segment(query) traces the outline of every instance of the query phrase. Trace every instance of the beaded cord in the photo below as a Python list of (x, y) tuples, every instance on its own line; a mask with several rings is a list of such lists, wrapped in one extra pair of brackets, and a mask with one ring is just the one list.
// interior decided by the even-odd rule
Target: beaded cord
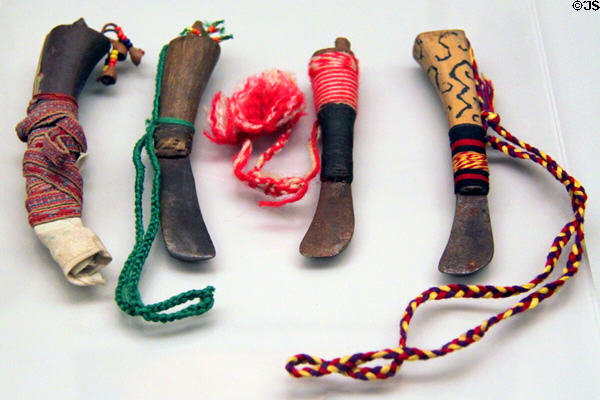
[(124, 33), (121, 27), (117, 26), (115, 26), (115, 30), (119, 41), (125, 45), (127, 49), (130, 49), (133, 45), (131, 41)]
[(122, 27), (121, 27), (114, 23), (106, 23), (101, 30), (101, 33), (105, 34), (109, 32), (116, 34), (118, 41), (124, 44), (127, 49), (128, 50), (133, 47), (133, 43), (131, 41), (124, 33)]
[[(134, 48), (132, 42), (124, 33), (122, 28), (114, 23), (107, 23), (101, 28), (101, 33), (107, 36), (108, 33), (113, 33), (117, 36), (116, 40), (111, 39), (112, 49), (108, 52), (101, 75), (96, 79), (106, 85), (110, 85), (115, 83), (117, 78), (116, 69), (116, 65), (118, 61), (125, 60), (128, 52), (132, 61), (136, 66), (140, 63), (142, 58), (145, 53), (142, 49)], [(127, 53), (120, 54), (117, 48), (119, 43), (125, 46)]]
[(117, 63), (118, 59), (118, 50), (114, 49), (111, 49), (106, 60), (105, 64), (102, 69), (102, 71), (106, 71), (109, 67), (115, 67)]
[[(209, 37), (218, 43), (227, 40), (233, 39), (233, 34), (225, 34), (224, 20), (219, 20), (212, 22), (203, 22), (204, 33), (193, 27), (187, 27), (180, 33), (183, 35), (189, 32), (193, 33), (197, 36), (205, 36)], [(218, 33), (218, 36), (213, 35)]]
[[(587, 199), (587, 195), (582, 185), (548, 155), (515, 137), (500, 125), (500, 116), (494, 112), (492, 82), (479, 75), (478, 68), (471, 49), (471, 55), (478, 96), (482, 107), (481, 115), (484, 129), (491, 128), (500, 136), (486, 136), (485, 141), (492, 148), (512, 157), (531, 161), (541, 165), (563, 185), (569, 194), (574, 217), (562, 229), (553, 241), (542, 272), (526, 284), (509, 286), (475, 285), (452, 284), (434, 287), (425, 290), (409, 303), (400, 322), (400, 335), (399, 346), (376, 351), (372, 351), (326, 360), (306, 354), (299, 354), (290, 358), (285, 367), (290, 375), (297, 378), (322, 376), (334, 373), (360, 380), (375, 380), (386, 379), (394, 376), (405, 361), (426, 360), (443, 356), (466, 347), (482, 339), (488, 330), (496, 324), (513, 316), (534, 308), (546, 299), (558, 292), (578, 271), (583, 254), (584, 232), (584, 217)], [(493, 316), (436, 349), (424, 349), (407, 346), (407, 334), (411, 320), (418, 307), (429, 301), (458, 298), (482, 298), (489, 299), (510, 297), (529, 292), (544, 282), (554, 270), (565, 247), (573, 237), (574, 239), (566, 264), (559, 278), (546, 284), (518, 301), (515, 305)], [(384, 365), (369, 367), (364, 365), (379, 358), (390, 362)]]

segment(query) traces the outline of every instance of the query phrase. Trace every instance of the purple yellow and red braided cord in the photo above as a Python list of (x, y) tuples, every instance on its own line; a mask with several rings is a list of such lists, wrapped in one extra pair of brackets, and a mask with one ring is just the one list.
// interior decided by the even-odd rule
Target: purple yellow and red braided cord
[[(552, 243), (542, 272), (526, 284), (510, 286), (476, 285), (453, 284), (433, 287), (424, 291), (409, 303), (400, 322), (400, 339), (397, 347), (362, 353), (326, 360), (305, 354), (298, 354), (289, 359), (285, 368), (291, 376), (299, 378), (306, 377), (318, 377), (334, 373), (361, 380), (375, 380), (386, 379), (394, 376), (405, 361), (426, 360), (443, 356), (466, 347), (482, 339), (487, 332), (496, 324), (513, 316), (536, 307), (543, 301), (558, 292), (578, 271), (583, 254), (584, 230), (583, 226), (587, 195), (582, 185), (548, 155), (515, 137), (500, 125), (500, 117), (494, 112), (493, 99), (493, 85), (490, 81), (480, 76), (476, 62), (472, 56), (472, 64), (482, 111), (481, 115), (484, 129), (491, 128), (500, 136), (485, 136), (485, 142), (492, 148), (500, 151), (512, 157), (531, 161), (540, 165), (550, 173), (564, 186), (570, 197), (574, 216), (572, 220), (565, 224)], [(574, 240), (565, 265), (559, 278), (540, 287), (535, 291), (522, 298), (514, 305), (506, 310), (495, 315), (438, 348), (428, 349), (407, 346), (407, 334), (412, 317), (420, 306), (429, 301), (462, 298), (482, 298), (491, 299), (511, 297), (529, 292), (544, 282), (554, 270), (564, 249), (573, 237)], [(457, 163), (477, 163), (479, 170), (484, 168), (476, 156), (472, 161), (461, 156)], [(386, 365), (368, 367), (364, 364), (381, 359), (389, 361)]]

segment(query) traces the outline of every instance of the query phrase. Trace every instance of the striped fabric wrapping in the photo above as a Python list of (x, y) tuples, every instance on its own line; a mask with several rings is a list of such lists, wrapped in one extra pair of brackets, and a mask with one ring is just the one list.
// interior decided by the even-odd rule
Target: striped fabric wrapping
[(81, 153), (85, 152), (87, 147), (84, 132), (77, 120), (78, 108), (76, 100), (72, 97), (60, 94), (37, 94), (31, 101), (27, 110), (27, 117), (17, 125), (16, 129), (19, 139), (28, 144), (23, 160), (23, 174), (26, 179), (26, 205), (29, 223), (32, 227), (44, 223), (72, 217), (80, 217), (83, 191), (83, 179), (75, 163)]
[(309, 64), (309, 73), (313, 90), (315, 107), (318, 114), (322, 106), (329, 103), (341, 103), (349, 105), (357, 112), (358, 100), (358, 76), (359, 72), (358, 61), (352, 53), (342, 52), (326, 52), (312, 57)]

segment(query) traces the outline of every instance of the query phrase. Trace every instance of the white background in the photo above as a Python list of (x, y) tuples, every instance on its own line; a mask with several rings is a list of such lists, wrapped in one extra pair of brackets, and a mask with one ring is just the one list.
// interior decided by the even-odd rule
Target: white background
[[(599, 82), (598, 61), (600, 11), (573, 11), (570, 1), (356, 2), (230, 1), (206, 2), (53, 1), (44, 2), (0, 1), (0, 54), (4, 93), (0, 100), (1, 141), (4, 152), (1, 238), (0, 389), (1, 398), (179, 398), (232, 399), (543, 398), (593, 398), (600, 389), (597, 378), (599, 350), (598, 300), (589, 264), (598, 271), (599, 223), (596, 196), (600, 191), (597, 171)], [(133, 244), (133, 167), (130, 153), (151, 111), (156, 63), (160, 48), (196, 19), (212, 20), (223, 18), (236, 39), (223, 43), (221, 57), (201, 101), (204, 109), (218, 90), (230, 93), (246, 76), (274, 67), (295, 72), (301, 89), (307, 94), (309, 115), (300, 120), (289, 146), (268, 166), (268, 170), (301, 173), (309, 167), (304, 145), (314, 117), (306, 63), (314, 50), (331, 46), (336, 36), (348, 36), (361, 65), (360, 107), (355, 129), (355, 178), (353, 186), (357, 230), (346, 252), (326, 262), (305, 259), (296, 251), (313, 215), (320, 185), (316, 181), (303, 201), (277, 210), (256, 207), (261, 195), (236, 182), (231, 172), (231, 159), (236, 150), (216, 145), (196, 134), (192, 159), (200, 205), (218, 253), (214, 261), (189, 265), (170, 258), (158, 236), (143, 274), (141, 290), (145, 302), (159, 301), (182, 291), (211, 284), (217, 288), (215, 308), (203, 316), (166, 325), (152, 324), (122, 314), (112, 299), (119, 272)], [(448, 28), (464, 28), (474, 48), (481, 70), (496, 83), (496, 107), (505, 126), (517, 136), (548, 152), (583, 183), (591, 197), (586, 227), (588, 252), (579, 273), (562, 291), (535, 309), (499, 324), (478, 344), (439, 360), (406, 363), (395, 378), (382, 382), (363, 383), (337, 376), (306, 380), (292, 380), (283, 369), (286, 359), (299, 351), (326, 358), (396, 346), (398, 338), (397, 325), (407, 303), (428, 286), (454, 282), (508, 285), (525, 283), (541, 271), (552, 239), (571, 216), (568, 196), (549, 174), (533, 164), (514, 160), (490, 149), (491, 191), (489, 198), (496, 248), (491, 266), (464, 280), (438, 274), (436, 265), (446, 242), (455, 208), (444, 114), (431, 85), (411, 56), (413, 38), (421, 31)], [(25, 147), (14, 134), (14, 126), (24, 115), (45, 33), (58, 24), (72, 22), (81, 16), (96, 30), (109, 20), (122, 25), (134, 44), (147, 50), (141, 67), (119, 62), (119, 82), (109, 89), (95, 82), (95, 70), (80, 98), (80, 119), (88, 137), (89, 155), (84, 169), (85, 189), (84, 222), (97, 232), (115, 259), (105, 270), (106, 286), (83, 289), (69, 285), (27, 224), (20, 164)], [(514, 303), (516, 299), (437, 302), (419, 309), (409, 331), (409, 345), (433, 349)], [(200, 111), (196, 121), (197, 132), (205, 126), (206, 115)]]

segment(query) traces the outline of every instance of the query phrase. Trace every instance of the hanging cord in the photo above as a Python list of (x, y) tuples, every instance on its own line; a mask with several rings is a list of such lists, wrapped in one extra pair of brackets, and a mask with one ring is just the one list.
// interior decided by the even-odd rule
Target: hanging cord
[(139, 65), (145, 53), (142, 49), (134, 47), (132, 42), (124, 33), (122, 28), (114, 23), (107, 23), (101, 28), (101, 33), (108, 37), (107, 33), (114, 33), (117, 37), (117, 39), (110, 39), (111, 45), (111, 49), (108, 53), (101, 73), (96, 80), (99, 81), (105, 85), (111, 85), (116, 83), (117, 78), (116, 65), (118, 61), (124, 61), (129, 53), (131, 60), (135, 66)]
[[(502, 286), (453, 284), (434, 287), (427, 289), (409, 303), (400, 322), (400, 339), (398, 347), (363, 353), (327, 360), (305, 354), (299, 354), (290, 358), (285, 368), (292, 377), (318, 377), (334, 373), (361, 380), (373, 380), (386, 379), (394, 376), (404, 361), (426, 360), (442, 356), (464, 348), (480, 340), (492, 326), (515, 315), (533, 308), (560, 290), (563, 285), (578, 272), (583, 253), (584, 232), (583, 225), (587, 196), (584, 188), (549, 156), (532, 146), (516, 138), (500, 125), (500, 117), (494, 112), (493, 101), (493, 87), (492, 82), (480, 76), (471, 50), (473, 68), (482, 110), (481, 114), (484, 127), (493, 129), (500, 137), (486, 135), (486, 141), (491, 147), (512, 157), (532, 161), (547, 169), (566, 189), (571, 199), (574, 218), (564, 226), (552, 243), (543, 271), (531, 281), (521, 286)], [(437, 349), (423, 349), (406, 346), (408, 328), (414, 314), (419, 306), (429, 301), (456, 298), (505, 298), (529, 292), (547, 279), (554, 269), (564, 248), (574, 235), (574, 241), (565, 266), (560, 277), (519, 300), (516, 304), (505, 311), (493, 316)], [(378, 359), (390, 360), (388, 365), (368, 367), (362, 365)], [(298, 366), (309, 364), (299, 370)]]
[[(143, 303), (139, 290), (139, 286), (142, 270), (158, 230), (160, 222), (160, 167), (154, 148), (154, 133), (158, 125), (164, 123), (185, 125), (194, 131), (194, 125), (187, 121), (170, 117), (159, 117), (160, 97), (165, 58), (169, 45), (164, 45), (160, 53), (155, 84), (155, 95), (153, 105), (152, 118), (146, 121), (146, 133), (135, 145), (133, 153), (133, 161), (136, 169), (135, 190), (135, 245), (124, 265), (119, 278), (115, 293), (115, 299), (119, 307), (127, 314), (133, 316), (142, 316), (145, 320), (164, 323), (193, 316), (200, 315), (211, 309), (214, 303), (213, 293), (215, 287), (209, 286), (201, 290), (196, 289), (187, 291), (160, 302), (147, 305)], [(150, 221), (145, 232), (143, 225), (143, 209), (142, 200), (144, 188), (145, 168), (141, 158), (141, 154), (144, 147), (154, 171), (151, 198)], [(165, 312), (173, 308), (197, 299), (197, 302), (177, 311)], [(179, 36), (184, 36), (192, 28), (186, 28)]]

